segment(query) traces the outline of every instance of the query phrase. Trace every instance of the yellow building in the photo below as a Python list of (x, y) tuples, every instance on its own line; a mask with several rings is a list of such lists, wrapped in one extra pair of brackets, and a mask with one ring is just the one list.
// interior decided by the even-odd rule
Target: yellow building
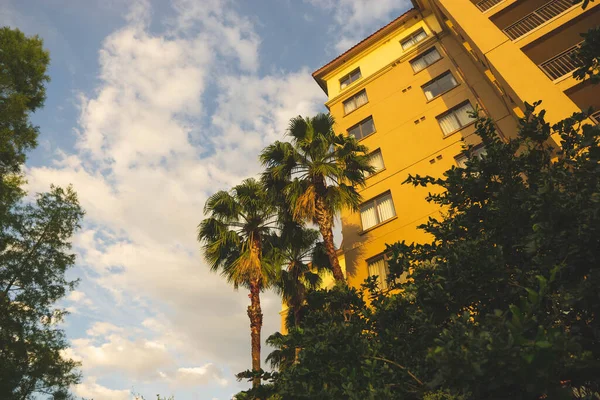
[(549, 122), (555, 122), (581, 109), (600, 108), (600, 96), (597, 88), (574, 80), (570, 75), (576, 67), (570, 54), (581, 40), (580, 34), (600, 22), (600, 2), (591, 3), (586, 10), (568, 0), (413, 0), (413, 8), (313, 73), (315, 79), (328, 96), (326, 105), (336, 120), (336, 131), (354, 135), (373, 152), (373, 161), (379, 171), (367, 179), (367, 185), (361, 192), (364, 202), (359, 212), (345, 212), (342, 216), (343, 251), (349, 284), (357, 287), (370, 274), (382, 275), (386, 268), (384, 253), (386, 244), (404, 240), (409, 243), (427, 240), (426, 235), (415, 227), (440, 212), (437, 207), (423, 200), (430, 189), (401, 185), (409, 174), (439, 176), (451, 166), (462, 162), (461, 149), (464, 143), (479, 143), (467, 111), (477, 106), (495, 122), (501, 135), (508, 137), (516, 134), (516, 118), (522, 114), (523, 104), (541, 99)]

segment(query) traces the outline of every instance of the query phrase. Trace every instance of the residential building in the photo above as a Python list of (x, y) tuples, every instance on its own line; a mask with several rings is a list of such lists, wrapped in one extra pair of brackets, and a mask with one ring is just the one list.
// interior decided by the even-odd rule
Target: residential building
[[(336, 120), (336, 130), (354, 136), (370, 149), (377, 172), (367, 178), (367, 186), (360, 191), (364, 201), (359, 212), (346, 211), (342, 215), (343, 253), (349, 284), (358, 286), (371, 274), (386, 274), (385, 246), (398, 241), (421, 242), (430, 239), (417, 226), (440, 213), (439, 207), (424, 200), (431, 189), (402, 184), (410, 174), (440, 176), (453, 165), (461, 165), (465, 160), (462, 150), (464, 144), (480, 145), (469, 111), (476, 108), (492, 119), (503, 137), (516, 135), (517, 118), (523, 115), (524, 103), (542, 100), (548, 122), (555, 122), (581, 109), (600, 108), (599, 88), (575, 80), (570, 76), (578, 63), (571, 55), (582, 39), (579, 35), (600, 22), (600, 2), (591, 2), (586, 10), (568, 0), (413, 0), (413, 8), (313, 73), (313, 77), (328, 96), (326, 105)], [(479, 146), (476, 153), (483, 154), (486, 150)]]

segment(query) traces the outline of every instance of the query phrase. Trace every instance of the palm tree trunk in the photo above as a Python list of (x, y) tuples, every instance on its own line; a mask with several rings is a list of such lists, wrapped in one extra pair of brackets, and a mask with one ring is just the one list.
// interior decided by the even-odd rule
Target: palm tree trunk
[[(261, 368), (261, 331), (263, 319), (263, 316), (260, 303), (260, 285), (256, 282), (252, 282), (250, 286), (250, 294), (251, 304), (248, 308), (247, 313), (250, 319), (251, 337), (252, 371), (257, 373)], [(253, 388), (259, 387), (261, 383), (261, 378), (253, 378)]]
[(323, 238), (324, 243), (332, 269), (333, 275), (336, 282), (345, 282), (345, 278), (339, 262), (334, 243), (333, 230), (333, 216), (328, 211), (325, 206), (324, 200), (321, 196), (317, 195), (315, 200), (315, 211), (320, 232)]

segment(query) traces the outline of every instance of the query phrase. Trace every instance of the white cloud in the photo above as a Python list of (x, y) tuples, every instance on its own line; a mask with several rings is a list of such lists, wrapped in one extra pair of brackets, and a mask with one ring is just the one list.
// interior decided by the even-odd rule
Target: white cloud
[(157, 378), (159, 369), (172, 366), (173, 360), (165, 345), (157, 342), (141, 338), (132, 339), (119, 334), (112, 334), (107, 337), (103, 338), (101, 343), (95, 344), (91, 339), (78, 339), (72, 340), (72, 349), (77, 358), (83, 360), (83, 371), (120, 371), (127, 374), (131, 379), (150, 379)]
[(114, 324), (107, 322), (95, 322), (90, 329), (86, 330), (87, 335), (93, 337), (100, 336), (104, 336), (110, 333), (118, 333), (123, 332), (123, 328), (115, 326)]
[(224, 378), (222, 372), (213, 364), (209, 363), (201, 367), (196, 367), (178, 368), (176, 378), (179, 384), (194, 386), (200, 384), (205, 384), (210, 382), (214, 382), (222, 386), (226, 386), (228, 384), (228, 380)]
[[(94, 296), (95, 320), (83, 337), (74, 339), (67, 355), (82, 361), (85, 375), (100, 376), (115, 374), (133, 381), (156, 380), (175, 385), (228, 384), (223, 371), (238, 372), (250, 366), (250, 338), (246, 309), (248, 302), (246, 293), (236, 292), (217, 275), (210, 272), (202, 258), (195, 237), (205, 199), (216, 190), (225, 189), (260, 171), (256, 155), (265, 145), (282, 136), (291, 116), (312, 114), (322, 109), (324, 97), (307, 69), (261, 77), (257, 75), (259, 39), (250, 22), (235, 12), (227, 0), (173, 0), (176, 14), (164, 33), (151, 33), (148, 28), (152, 12), (146, 1), (136, 1), (125, 26), (106, 37), (99, 53), (99, 84), (93, 92), (82, 95), (76, 146), (73, 153), (57, 152), (55, 164), (28, 170), (30, 191), (45, 191), (50, 183), (74, 185), (86, 214), (85, 225), (74, 241), (79, 264), (85, 276), (81, 290), (68, 299), (76, 304), (86, 300), (89, 287), (111, 293), (110, 303), (103, 304)], [(263, 295), (265, 320), (263, 339), (279, 328), (279, 300), (272, 294)], [(78, 390), (103, 390), (93, 381), (87, 381)]]
[(132, 398), (129, 390), (113, 390), (96, 383), (97, 378), (93, 376), (89, 376), (81, 384), (74, 385), (73, 390), (74, 394), (86, 399), (101, 400), (128, 400)]
[(77, 306), (81, 306), (84, 307), (89, 308), (93, 307), (93, 301), (89, 298), (87, 296), (84, 292), (76, 290), (72, 290), (69, 294), (66, 299), (75, 304), (71, 308), (75, 310), (78, 310)]
[(336, 51), (342, 52), (348, 49), (365, 37), (397, 17), (412, 6), (410, 0), (379, 0), (375, 1), (367, 0), (304, 0), (315, 6), (332, 12), (336, 26), (332, 30), (339, 32), (341, 29), (342, 35), (335, 44)]

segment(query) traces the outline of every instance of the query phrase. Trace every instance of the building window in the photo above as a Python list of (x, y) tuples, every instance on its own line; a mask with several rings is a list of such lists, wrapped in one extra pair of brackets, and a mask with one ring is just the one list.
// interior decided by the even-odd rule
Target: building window
[(432, 47), (420, 55), (416, 58), (410, 61), (411, 66), (414, 72), (416, 73), (424, 69), (435, 62), (442, 58), (436, 47)]
[(470, 115), (474, 110), (470, 102), (466, 101), (454, 107), (436, 118), (443, 132), (444, 136), (447, 136), (459, 130), (473, 122), (474, 122), (474, 118)]
[(360, 68), (357, 68), (351, 72), (340, 79), (340, 89), (344, 89), (345, 88), (362, 77), (361, 73)]
[(456, 157), (455, 159), (457, 164), (460, 168), (466, 168), (466, 164), (469, 159), (474, 157), (480, 159), (487, 154), (485, 147), (482, 145), (475, 148), (471, 151), (471, 153), (470, 157), (466, 154), (460, 154), (462, 155)]
[(380, 224), (396, 216), (395, 210), (392, 199), (391, 193), (388, 192), (384, 194), (364, 203), (360, 207), (360, 212), (362, 227), (363, 231)]
[(379, 172), (385, 168), (381, 150), (377, 149), (369, 154), (370, 160), (370, 165), (374, 167), (375, 171), (371, 174), (367, 173), (365, 174), (365, 178), (367, 178)]
[(348, 134), (354, 136), (358, 140), (362, 139), (371, 134), (375, 132), (375, 128), (374, 123), (372, 116), (369, 117), (348, 129)]
[(400, 42), (403, 50), (406, 50), (413, 46), (422, 41), (427, 37), (427, 34), (422, 28), (413, 33), (408, 37)]
[(446, 72), (433, 79), (433, 80), (422, 86), (422, 88), (427, 99), (430, 100), (457, 86), (459, 84), (450, 71), (446, 71)]
[(368, 271), (369, 276), (377, 276), (377, 280), (380, 290), (384, 290), (388, 289), (387, 277), (389, 274), (389, 269), (386, 255), (381, 255), (367, 261)]
[(343, 102), (344, 109), (345, 115), (355, 110), (368, 102), (366, 90), (363, 90)]

